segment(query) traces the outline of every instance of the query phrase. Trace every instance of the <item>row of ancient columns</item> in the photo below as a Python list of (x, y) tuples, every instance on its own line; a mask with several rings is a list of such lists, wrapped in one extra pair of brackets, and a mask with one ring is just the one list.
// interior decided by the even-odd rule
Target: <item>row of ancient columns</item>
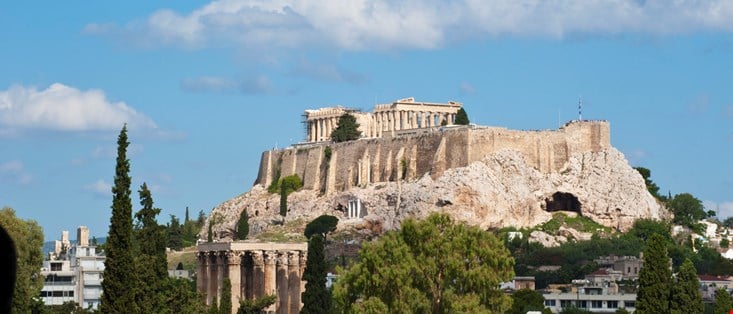
[(309, 126), (308, 142), (315, 142), (326, 141), (330, 139), (332, 131), (337, 127), (339, 117), (326, 117), (322, 118), (316, 118), (309, 121)]
[[(436, 127), (441, 125), (442, 121), (446, 121), (446, 125), (452, 125), (455, 120), (456, 113), (446, 112), (418, 111), (406, 110), (388, 110), (373, 113), (371, 126), (361, 126), (365, 137), (382, 137), (385, 132), (404, 130), (411, 129)], [(308, 142), (314, 142), (326, 141), (330, 140), (332, 131), (337, 127), (339, 117), (328, 117), (309, 119), (308, 130)]]
[(385, 132), (422, 128), (427, 128), (440, 126), (443, 120), (449, 125), (453, 124), (455, 120), (455, 113), (403, 110), (391, 110), (389, 111), (383, 111), (375, 112), (373, 117), (374, 121), (372, 128), (367, 131), (369, 137), (382, 137)]
[(300, 297), (305, 285), (301, 280), (305, 267), (307, 255), (302, 251), (270, 251), (254, 250), (252, 251), (220, 251), (198, 252), (197, 290), (206, 295), (206, 304), (211, 305), (215, 299), (219, 303), (224, 278), (229, 278), (231, 283), (231, 291), (233, 308), (231, 313), (236, 313), (240, 300), (247, 299), (255, 299), (270, 295), (277, 295), (277, 301), (270, 309), (279, 313), (299, 313), (301, 305)]

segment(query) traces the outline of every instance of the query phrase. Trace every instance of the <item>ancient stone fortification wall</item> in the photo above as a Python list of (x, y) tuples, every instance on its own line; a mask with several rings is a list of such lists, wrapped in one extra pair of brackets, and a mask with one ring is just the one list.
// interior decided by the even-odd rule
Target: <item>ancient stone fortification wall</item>
[(369, 183), (415, 179), (427, 174), (434, 178), (439, 177), (446, 169), (464, 167), (491, 154), (505, 149), (519, 151), (529, 165), (543, 173), (559, 172), (567, 162), (571, 154), (581, 152), (596, 152), (610, 147), (610, 124), (606, 121), (573, 121), (557, 130), (533, 131), (510, 130), (506, 128), (471, 126), (426, 129), (410, 134), (404, 134), (393, 137), (366, 139), (342, 143), (316, 143), (279, 150), (263, 152), (256, 184), (267, 186), (279, 177), (296, 174), (303, 180), (305, 188), (329, 193), (337, 191), (343, 191), (355, 186), (365, 186)]

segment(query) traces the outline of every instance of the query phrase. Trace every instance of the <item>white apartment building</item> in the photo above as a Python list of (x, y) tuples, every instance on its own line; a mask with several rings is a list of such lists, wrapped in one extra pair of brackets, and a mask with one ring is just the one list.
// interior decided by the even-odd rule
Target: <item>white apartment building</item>
[(41, 292), (41, 298), (46, 305), (60, 305), (68, 301), (74, 301), (84, 308), (97, 309), (101, 300), (102, 288), (101, 284), (104, 267), (105, 256), (99, 255), (96, 251), (96, 246), (90, 245), (88, 227), (80, 226), (77, 230), (77, 243), (71, 244), (68, 239), (68, 231), (63, 231), (61, 240), (56, 242), (55, 251), (49, 254), (49, 260), (44, 262), (41, 274), (45, 276), (45, 282)]
[(606, 313), (615, 311), (620, 308), (624, 308), (628, 311), (633, 313), (635, 310), (636, 293), (625, 293), (619, 290), (615, 283), (591, 283), (581, 279), (570, 291), (555, 291), (543, 294), (545, 301), (545, 307), (549, 308), (554, 313), (560, 313), (564, 308), (575, 307), (592, 312)]

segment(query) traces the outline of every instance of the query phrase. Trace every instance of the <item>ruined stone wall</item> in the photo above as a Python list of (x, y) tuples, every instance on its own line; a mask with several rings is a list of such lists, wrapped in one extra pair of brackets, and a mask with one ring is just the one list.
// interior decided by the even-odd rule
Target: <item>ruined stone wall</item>
[[(390, 138), (373, 138), (341, 143), (317, 143), (263, 152), (256, 184), (267, 186), (279, 177), (296, 174), (303, 180), (305, 188), (329, 193), (346, 190), (355, 186), (365, 186), (369, 183), (416, 179), (428, 173), (435, 179), (448, 169), (463, 167), (501, 150), (514, 150), (520, 152), (528, 164), (544, 174), (560, 171), (567, 162), (570, 155), (579, 152), (597, 152), (610, 146), (610, 124), (605, 121), (573, 121), (557, 130), (533, 131), (510, 130), (505, 128), (475, 126), (436, 128), (429, 132), (402, 135)], [(329, 159), (325, 153), (328, 146), (332, 152)]]

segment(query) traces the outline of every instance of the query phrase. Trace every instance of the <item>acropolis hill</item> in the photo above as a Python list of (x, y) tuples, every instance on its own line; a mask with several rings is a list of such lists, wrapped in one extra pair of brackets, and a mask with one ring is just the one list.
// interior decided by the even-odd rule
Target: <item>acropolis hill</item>
[[(464, 126), (453, 125), (456, 113), (462, 104), (457, 102), (439, 103), (422, 103), (410, 98), (376, 106), (374, 112), (366, 113), (342, 107), (336, 107), (307, 110), (304, 115), (307, 131), (305, 142), (284, 149), (267, 151), (262, 154), (258, 177), (252, 190), (218, 206), (213, 212), (224, 217), (224, 222), (217, 228), (219, 237), (227, 237), (241, 211), (246, 209), (256, 222), (260, 217), (261, 223), (254, 231), (268, 229), (269, 219), (278, 215), (279, 197), (267, 192), (265, 188), (280, 177), (296, 174), (303, 180), (304, 188), (290, 195), (288, 202), (289, 210), (286, 220), (301, 219), (306, 222), (322, 214), (330, 214), (341, 218), (341, 227), (369, 229), (375, 232), (399, 227), (399, 222), (406, 217), (422, 217), (434, 211), (446, 212), (461, 220), (487, 228), (507, 226), (526, 227), (546, 222), (554, 211), (571, 211), (590, 218), (603, 225), (625, 230), (638, 218), (662, 218), (669, 215), (647, 191), (642, 177), (630, 166), (621, 153), (610, 145), (610, 124), (606, 121), (579, 120), (568, 122), (557, 130), (525, 131), (494, 127), (470, 125)], [(336, 126), (339, 117), (347, 112), (355, 116), (362, 132), (362, 139), (336, 144), (330, 141), (330, 133)]]

